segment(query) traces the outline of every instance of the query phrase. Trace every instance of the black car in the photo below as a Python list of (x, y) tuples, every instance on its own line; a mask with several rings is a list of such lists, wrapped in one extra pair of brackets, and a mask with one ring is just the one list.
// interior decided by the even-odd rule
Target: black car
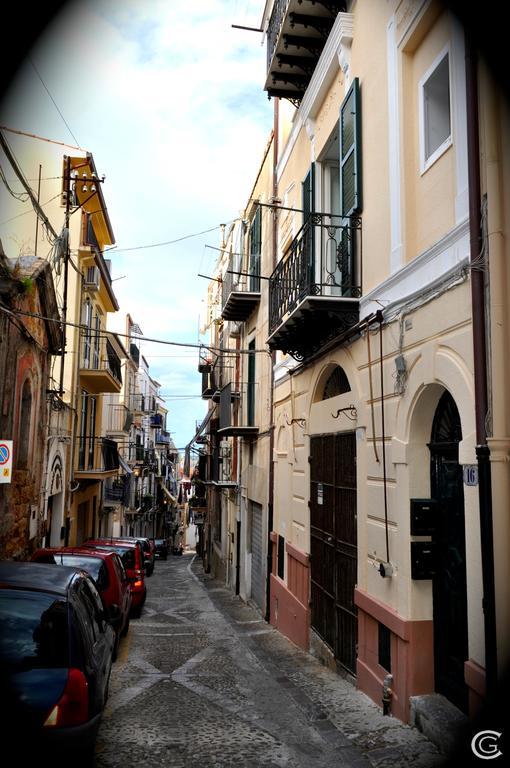
[(92, 758), (98, 728), (108, 693), (115, 637), (114, 631), (108, 622), (104, 606), (91, 578), (86, 572), (73, 568), (40, 563), (2, 561), (0, 565), (0, 664), (2, 679), (2, 725), (20, 737), (20, 750), (27, 750), (36, 743), (37, 758), (70, 755), (80, 756), (86, 761)]
[(151, 540), (154, 542), (155, 552), (155, 557), (167, 560), (168, 556), (169, 545), (168, 544), (168, 540), (164, 538), (158, 538)]

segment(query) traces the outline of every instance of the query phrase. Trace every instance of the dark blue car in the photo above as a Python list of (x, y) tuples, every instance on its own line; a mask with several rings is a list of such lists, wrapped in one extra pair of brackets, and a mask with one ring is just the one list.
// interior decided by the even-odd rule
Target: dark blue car
[(100, 596), (87, 572), (72, 568), (29, 562), (5, 562), (0, 562), (0, 666), (2, 678), (2, 719), (21, 739), (21, 750), (37, 744), (37, 756), (71, 755), (91, 758), (101, 717), (108, 694), (115, 634), (109, 623)]

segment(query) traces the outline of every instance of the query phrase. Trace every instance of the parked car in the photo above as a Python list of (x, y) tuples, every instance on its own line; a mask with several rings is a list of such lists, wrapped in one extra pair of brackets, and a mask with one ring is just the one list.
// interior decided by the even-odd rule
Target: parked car
[(129, 630), (130, 614), (132, 601), (131, 586), (120, 556), (117, 552), (93, 551), (89, 549), (76, 547), (63, 547), (61, 548), (43, 548), (35, 551), (31, 557), (31, 561), (49, 563), (78, 568), (87, 571), (94, 580), (97, 589), (108, 613), (109, 620), (113, 627), (116, 635), (116, 641), (114, 651), (114, 660), (116, 659), (121, 636), (125, 636)]
[(128, 578), (130, 582), (131, 588), (132, 603), (131, 612), (131, 616), (140, 616), (143, 605), (146, 599), (147, 589), (146, 591), (144, 564), (143, 550), (141, 544), (135, 541), (120, 541), (110, 538), (87, 539), (79, 548), (117, 552), (122, 560)]
[(23, 764), (23, 754), (33, 745), (39, 763), (55, 765), (55, 756), (71, 755), (92, 757), (97, 733), (108, 694), (115, 634), (107, 618), (102, 601), (91, 578), (86, 572), (73, 568), (40, 563), (3, 561), (0, 566), (0, 661), (2, 672), (2, 726), (5, 734), (17, 737), (15, 744), (17, 760)]
[(154, 549), (149, 538), (141, 537), (113, 537), (113, 540), (118, 541), (139, 542), (142, 547), (144, 555), (145, 571), (147, 577), (151, 576), (154, 570), (155, 564), (155, 558)]
[(154, 550), (155, 557), (160, 559), (167, 560), (168, 556), (169, 546), (167, 538), (157, 538), (151, 540), (154, 544), (155, 552)]

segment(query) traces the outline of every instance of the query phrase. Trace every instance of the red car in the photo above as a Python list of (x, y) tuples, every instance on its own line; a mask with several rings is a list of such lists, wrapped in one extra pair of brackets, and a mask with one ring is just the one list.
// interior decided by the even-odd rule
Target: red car
[(100, 551), (77, 547), (63, 547), (59, 548), (44, 548), (36, 550), (31, 557), (31, 561), (62, 565), (81, 569), (87, 571), (92, 578), (108, 612), (109, 620), (115, 632), (116, 638), (114, 650), (114, 659), (116, 658), (121, 636), (125, 636), (128, 632), (132, 599), (130, 582), (120, 556), (117, 552)]
[(146, 598), (147, 591), (145, 581), (144, 559), (143, 550), (141, 544), (137, 542), (120, 541), (113, 538), (98, 538), (85, 541), (80, 547), (88, 549), (117, 552), (122, 560), (126, 573), (131, 585), (132, 606), (131, 614), (139, 617)]
[(117, 542), (139, 542), (142, 547), (144, 555), (144, 567), (146, 576), (150, 577), (154, 571), (155, 563), (155, 549), (152, 539), (141, 537), (114, 537), (110, 540)]

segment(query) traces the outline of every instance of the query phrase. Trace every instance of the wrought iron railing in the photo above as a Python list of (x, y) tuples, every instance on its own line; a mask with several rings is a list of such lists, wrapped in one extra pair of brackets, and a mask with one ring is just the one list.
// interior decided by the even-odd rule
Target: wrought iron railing
[(273, 8), (267, 30), (267, 71), (269, 69), (277, 44), (282, 26), (289, 4), (290, 0), (275, 0)]
[(96, 329), (87, 328), (82, 333), (82, 353), (81, 368), (89, 370), (107, 370), (120, 383), (122, 383), (121, 365), (121, 361), (111, 343), (107, 340), (104, 347), (100, 336), (101, 332), (100, 328)]
[(78, 439), (78, 471), (93, 472), (105, 472), (115, 470), (119, 468), (119, 464), (118, 447), (117, 442), (106, 438), (96, 438), (92, 436), (83, 436)]
[(342, 218), (320, 213), (312, 213), (292, 242), (287, 253), (275, 269), (270, 279), (269, 292), (269, 332), (273, 332), (288, 313), (292, 312), (307, 296), (322, 297), (357, 298), (361, 296), (361, 282), (358, 276), (362, 274), (361, 218), (356, 217)]
[(258, 259), (252, 258), (249, 271), (254, 274), (241, 274), (242, 268), (235, 259), (234, 256), (230, 256), (227, 269), (222, 278), (222, 309), (227, 304), (229, 297), (232, 292), (260, 292), (260, 278), (259, 274), (260, 264), (260, 255)]

